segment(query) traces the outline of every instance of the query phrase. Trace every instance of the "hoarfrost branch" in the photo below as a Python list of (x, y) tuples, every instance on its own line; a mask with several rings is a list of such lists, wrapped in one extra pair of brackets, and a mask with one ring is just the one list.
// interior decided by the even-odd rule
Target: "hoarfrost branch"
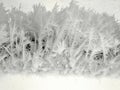
[(69, 7), (63, 9), (59, 11), (57, 10), (59, 6), (55, 5), (52, 11), (47, 11), (45, 7), (40, 4), (33, 6), (33, 11), (29, 13), (25, 13), (19, 9), (13, 8), (10, 10), (5, 9), (2, 3), (0, 5), (0, 69), (1, 73), (24, 72), (31, 72), (35, 73), (48, 72), (54, 72), (68, 74), (72, 73), (91, 75), (120, 75), (120, 68), (119, 70), (120, 64), (120, 25), (113, 16), (110, 16), (105, 13), (101, 14), (96, 13), (91, 10), (87, 10), (84, 8), (79, 8), (75, 2), (71, 2)]

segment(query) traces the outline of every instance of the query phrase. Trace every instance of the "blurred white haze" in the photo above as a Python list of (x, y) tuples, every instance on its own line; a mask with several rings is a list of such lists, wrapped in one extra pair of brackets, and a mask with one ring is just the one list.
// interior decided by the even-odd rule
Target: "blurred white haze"
[[(0, 77), (0, 90), (120, 90), (120, 81), (117, 77), (117, 79), (105, 78), (98, 78), (100, 79), (92, 78), (88, 78), (76, 76), (48, 76), (50, 75), (46, 76), (28, 75), (7, 75)], [(80, 7), (85, 7), (93, 10), (100, 13), (105, 12), (109, 14), (110, 15), (114, 15), (118, 21), (119, 19), (120, 21), (120, 0), (77, 0)], [(69, 6), (69, 4), (71, 0), (0, 0), (0, 2), (3, 2), (6, 8), (15, 7), (17, 7), (18, 8), (21, 2), (21, 9), (26, 12), (28, 12), (32, 10), (32, 6), (35, 4), (41, 3), (46, 6), (47, 10), (52, 10), (53, 6), (54, 8), (55, 3), (59, 3), (57, 4), (61, 6), (59, 7), (64, 7)]]
[[(115, 19), (119, 19), (120, 21), (120, 0), (75, 0), (78, 1), (78, 5), (81, 7), (83, 7), (88, 8), (100, 13), (105, 12), (109, 14), (109, 15), (113, 15), (117, 18)], [(6, 5), (4, 6), (8, 8), (12, 7), (16, 7), (18, 8), (21, 3), (22, 10), (26, 12), (28, 12), (32, 10), (32, 6), (35, 4), (41, 3), (46, 6), (47, 10), (51, 10), (54, 6), (56, 3), (62, 7), (62, 8), (68, 6), (70, 5), (68, 4), (72, 1), (70, 0), (0, 0), (1, 1)]]

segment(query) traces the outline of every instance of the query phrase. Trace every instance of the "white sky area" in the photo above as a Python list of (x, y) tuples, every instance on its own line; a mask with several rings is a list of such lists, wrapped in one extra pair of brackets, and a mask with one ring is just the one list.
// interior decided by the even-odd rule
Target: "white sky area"
[[(83, 7), (83, 6), (87, 8), (89, 8), (101, 13), (101, 12), (105, 12), (109, 14), (110, 15), (115, 15), (116, 19), (119, 19), (120, 21), (120, 0), (76, 0), (78, 1), (80, 6)], [(22, 5), (22, 10), (26, 12), (30, 11), (32, 10), (32, 6), (35, 4), (42, 3), (45, 5), (48, 10), (51, 10), (53, 7), (55, 3), (57, 3), (61, 6), (63, 7), (68, 6), (71, 0), (0, 0), (1, 1), (4, 3), (7, 8), (14, 7), (19, 7), (20, 2)]]
[[(46, 76), (28, 75), (3, 75), (5, 76), (0, 76), (0, 90), (120, 90), (120, 81), (119, 79), (105, 78), (95, 79), (97, 78), (86, 78), (74, 76)], [(109, 14), (109, 15), (113, 15), (113, 13), (116, 17), (116, 18), (120, 20), (120, 0), (78, 0), (80, 6), (93, 9), (94, 10), (101, 13), (101, 12), (105, 12)], [(41, 2), (45, 5), (48, 10), (51, 10), (56, 2), (61, 6), (68, 6), (68, 5), (71, 0), (0, 0), (0, 1), (4, 3), (5, 7), (9, 8), (12, 7), (18, 7), (21, 2), (22, 6), (22, 10), (26, 12), (31, 11), (32, 9), (32, 5)]]

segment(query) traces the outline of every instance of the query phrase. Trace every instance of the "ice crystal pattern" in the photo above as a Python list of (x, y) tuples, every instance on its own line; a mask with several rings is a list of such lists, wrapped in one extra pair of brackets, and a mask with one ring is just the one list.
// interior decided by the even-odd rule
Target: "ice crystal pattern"
[(52, 73), (75, 74), (80, 74), (96, 76), (99, 75), (115, 75), (120, 76), (120, 25), (116, 19), (112, 16), (107, 15), (106, 13), (100, 14), (91, 10), (83, 8), (79, 8), (76, 2), (71, 1), (70, 6), (60, 10), (58, 10), (59, 6), (56, 4), (52, 11), (47, 11), (45, 7), (40, 4), (33, 6), (33, 11), (28, 13), (24, 13), (21, 9), (12, 8), (11, 10), (6, 10), (1, 2), (0, 7), (0, 72), (3, 73), (25, 72), (36, 73)]

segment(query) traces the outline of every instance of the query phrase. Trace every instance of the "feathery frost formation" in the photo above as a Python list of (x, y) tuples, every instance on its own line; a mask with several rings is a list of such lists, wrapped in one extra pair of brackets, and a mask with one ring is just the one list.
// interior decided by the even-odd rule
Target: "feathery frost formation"
[(110, 16), (104, 13), (103, 14), (99, 14), (91, 10), (87, 10), (84, 8), (79, 8), (75, 2), (71, 2), (69, 7), (67, 7), (58, 11), (59, 6), (55, 5), (52, 11), (47, 11), (45, 7), (40, 4), (33, 6), (33, 11), (28, 13), (24, 13), (21, 9), (12, 8), (11, 10), (6, 10), (1, 2), (0, 7), (0, 73), (29, 72), (38, 73), (45, 72), (69, 74), (82, 74), (95, 76), (100, 75), (105, 75), (109, 76), (111, 75), (115, 75), (119, 76), (120, 74), (120, 27), (119, 23), (115, 20), (114, 16)]

